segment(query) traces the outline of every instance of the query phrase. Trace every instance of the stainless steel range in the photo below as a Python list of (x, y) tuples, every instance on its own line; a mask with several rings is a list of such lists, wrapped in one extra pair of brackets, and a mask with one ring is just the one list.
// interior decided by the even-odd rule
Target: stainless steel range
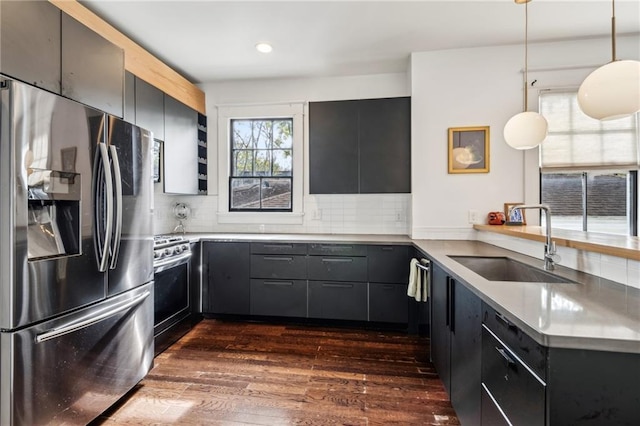
[(155, 353), (157, 355), (185, 334), (192, 326), (192, 294), (190, 282), (191, 268), (190, 262), (192, 255), (190, 242), (182, 236), (175, 235), (154, 236), (154, 331)]

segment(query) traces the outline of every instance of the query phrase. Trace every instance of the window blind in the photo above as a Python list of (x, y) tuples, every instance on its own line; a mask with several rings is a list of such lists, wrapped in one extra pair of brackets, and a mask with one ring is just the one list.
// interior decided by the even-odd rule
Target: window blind
[(603, 168), (612, 169), (622, 169), (637, 168), (640, 163), (638, 156), (638, 113), (623, 119), (608, 121), (599, 121), (586, 116), (579, 108), (576, 91), (549, 91), (540, 93), (539, 102), (540, 112), (548, 121), (548, 136), (542, 144), (540, 151), (540, 169), (549, 171), (561, 169), (570, 170), (582, 170)]

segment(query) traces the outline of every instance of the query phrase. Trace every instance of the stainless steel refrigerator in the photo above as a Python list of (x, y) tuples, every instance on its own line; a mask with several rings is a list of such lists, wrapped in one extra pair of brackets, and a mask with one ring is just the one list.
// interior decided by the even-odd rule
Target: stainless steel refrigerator
[(84, 424), (96, 417), (139, 382), (151, 368), (153, 361), (153, 243), (152, 226), (153, 198), (151, 168), (151, 133), (119, 119), (53, 94), (0, 76), (0, 425)]

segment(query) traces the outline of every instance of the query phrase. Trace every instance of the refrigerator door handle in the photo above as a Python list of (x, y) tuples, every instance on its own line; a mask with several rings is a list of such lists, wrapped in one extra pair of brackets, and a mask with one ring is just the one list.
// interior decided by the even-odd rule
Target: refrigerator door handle
[(150, 290), (145, 292), (133, 299), (125, 302), (115, 307), (104, 310), (98, 314), (93, 314), (87, 315), (77, 320), (42, 333), (38, 334), (35, 339), (36, 343), (41, 343), (88, 327), (120, 313), (131, 308), (139, 304), (151, 294)]
[(106, 272), (108, 265), (109, 252), (111, 245), (111, 241), (113, 229), (113, 181), (111, 172), (107, 147), (105, 143), (98, 143), (98, 147), (102, 163), (102, 168), (105, 178), (106, 192), (106, 218), (105, 222), (106, 226), (103, 246), (100, 254), (99, 265), (99, 272)]
[(122, 180), (119, 159), (116, 147), (110, 144), (109, 149), (112, 161), (114, 173), (113, 180), (114, 178), (116, 199), (115, 204), (115, 227), (114, 236), (111, 253), (111, 258), (110, 269), (115, 269), (116, 267), (119, 253), (122, 230)]

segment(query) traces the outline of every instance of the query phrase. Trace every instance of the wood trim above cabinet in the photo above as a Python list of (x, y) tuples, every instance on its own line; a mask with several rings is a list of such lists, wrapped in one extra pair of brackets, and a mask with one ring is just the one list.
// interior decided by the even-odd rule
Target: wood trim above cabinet
[(75, 0), (48, 0), (63, 11), (124, 50), (125, 54), (125, 69), (150, 84), (202, 114), (206, 114), (205, 99), (204, 92), (157, 58), (84, 6)]

